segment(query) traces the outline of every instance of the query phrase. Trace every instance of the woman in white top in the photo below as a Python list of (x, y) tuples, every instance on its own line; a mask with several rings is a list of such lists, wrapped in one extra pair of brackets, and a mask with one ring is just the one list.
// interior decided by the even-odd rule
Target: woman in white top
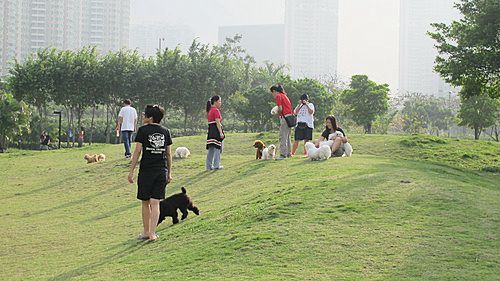
[[(294, 112), (297, 116), (297, 125), (295, 129), (295, 133), (294, 142), (292, 150), (292, 156), (296, 153), (297, 148), (300, 141), (303, 140), (304, 144), (308, 141), (312, 140), (313, 131), (314, 127), (314, 116), (315, 108), (313, 104), (309, 102), (308, 94), (303, 94), (300, 99), (299, 103), (294, 110)], [(308, 154), (307, 153), (305, 146), (304, 147), (304, 155)]]

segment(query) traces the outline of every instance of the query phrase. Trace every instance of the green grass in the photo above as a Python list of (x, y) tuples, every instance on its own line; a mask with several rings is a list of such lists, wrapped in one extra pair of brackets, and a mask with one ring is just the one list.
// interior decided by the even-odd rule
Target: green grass
[[(355, 154), (350, 158), (336, 158), (321, 162), (313, 162), (300, 158), (277, 161), (255, 161), (252, 143), (257, 138), (276, 143), (276, 134), (229, 134), (222, 157), (224, 171), (204, 172), (204, 135), (174, 139), (174, 146), (188, 146), (192, 152), (190, 159), (174, 161), (174, 180), (167, 190), (169, 195), (185, 187), (203, 213), (199, 217), (191, 213), (187, 220), (175, 226), (168, 220), (159, 226), (160, 241), (153, 243), (138, 242), (134, 239), (141, 230), (140, 203), (135, 199), (136, 185), (127, 184), (128, 162), (122, 158), (122, 147), (118, 145), (103, 145), (59, 151), (17, 151), (0, 155), (0, 245), (0, 280), (65, 280), (69, 279), (100, 280), (361, 280), (497, 280), (500, 275), (500, 200), (499, 173), (500, 147), (498, 143), (450, 140), (423, 136), (350, 135)], [(100, 164), (86, 165), (82, 155), (90, 152), (107, 153), (107, 162)]]

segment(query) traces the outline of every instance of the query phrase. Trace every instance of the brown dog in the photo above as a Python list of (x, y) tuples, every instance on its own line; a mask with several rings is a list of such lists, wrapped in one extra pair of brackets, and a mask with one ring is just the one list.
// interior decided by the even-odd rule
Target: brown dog
[(92, 163), (98, 162), (102, 162), (105, 161), (106, 157), (104, 154), (92, 154), (94, 155), (85, 154), (84, 159), (87, 160), (87, 164)]
[(257, 148), (256, 149), (256, 159), (262, 159), (262, 152), (265, 147), (266, 149), (266, 146), (262, 141), (258, 140), (257, 139), (254, 143), (253, 147)]

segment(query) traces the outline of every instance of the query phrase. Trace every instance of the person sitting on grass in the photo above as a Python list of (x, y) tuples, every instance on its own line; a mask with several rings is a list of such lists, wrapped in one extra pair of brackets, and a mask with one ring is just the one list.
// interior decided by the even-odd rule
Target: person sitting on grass
[[(331, 147), (332, 154), (330, 155), (333, 157), (342, 157), (345, 151), (342, 144), (348, 142), (346, 135), (342, 129), (337, 126), (336, 118), (332, 115), (325, 117), (325, 127), (326, 127), (321, 136), (315, 143), (316, 147), (319, 147), (320, 142), (324, 141), (333, 140), (333, 143)], [(338, 131), (342, 133), (345, 137), (335, 137), (331, 135)]]
[(52, 139), (51, 138), (49, 134), (45, 131), (44, 130), (40, 136), (40, 150), (49, 150), (50, 148), (50, 143)]
[(169, 129), (159, 125), (165, 113), (164, 109), (157, 105), (147, 105), (143, 114), (143, 120), (144, 126), (140, 127), (135, 138), (136, 146), (132, 158), (130, 170), (128, 177), (129, 184), (134, 182), (134, 171), (142, 152), (142, 155), (137, 182), (138, 184), (137, 199), (142, 200), (142, 206), (143, 232), (139, 235), (138, 239), (143, 240), (155, 241), (159, 237), (156, 233), (156, 227), (158, 222), (160, 211), (159, 204), (161, 199), (165, 199), (165, 193), (166, 185), (172, 181), (172, 160), (171, 149), (172, 141)]

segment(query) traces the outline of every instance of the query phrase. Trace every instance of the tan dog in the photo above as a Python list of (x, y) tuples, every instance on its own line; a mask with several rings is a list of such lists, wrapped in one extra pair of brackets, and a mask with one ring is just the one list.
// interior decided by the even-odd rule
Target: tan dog
[(106, 157), (104, 154), (92, 154), (94, 155), (85, 154), (84, 159), (87, 160), (88, 165), (90, 163), (101, 162), (105, 161)]

